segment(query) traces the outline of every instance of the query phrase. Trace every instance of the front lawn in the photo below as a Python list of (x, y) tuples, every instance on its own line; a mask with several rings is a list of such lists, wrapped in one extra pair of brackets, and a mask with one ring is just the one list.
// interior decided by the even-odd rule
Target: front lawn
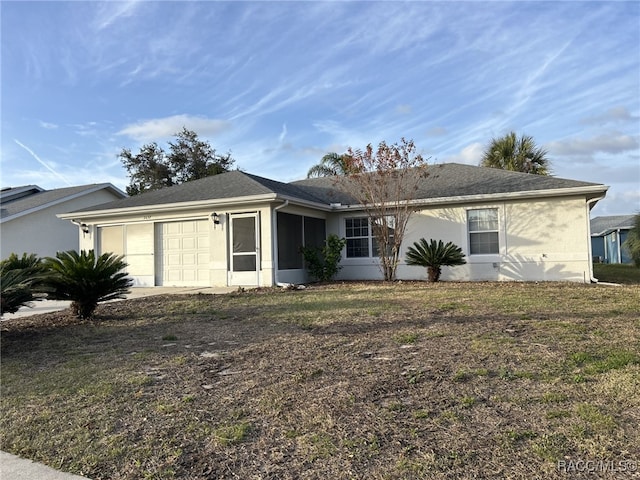
[[(1, 443), (3, 450), (94, 479), (317, 479), (626, 478), (640, 457), (640, 285), (615, 287), (558, 283), (397, 283), (348, 283), (309, 288), (303, 291), (259, 290), (215, 296), (203, 295), (152, 297), (101, 305), (93, 322), (76, 322), (65, 312), (4, 321), (2, 327)], [(597, 462), (595, 474), (576, 461)]]
[(593, 265), (594, 269), (594, 275), (600, 282), (604, 282), (626, 284), (631, 284), (640, 285), (640, 269), (630, 264), (596, 264)]

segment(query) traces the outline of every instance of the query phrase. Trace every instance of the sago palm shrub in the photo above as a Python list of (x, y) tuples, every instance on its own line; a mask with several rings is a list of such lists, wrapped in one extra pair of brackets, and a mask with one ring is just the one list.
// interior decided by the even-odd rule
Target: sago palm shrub
[(123, 298), (128, 293), (132, 283), (124, 270), (127, 266), (122, 257), (108, 252), (96, 257), (94, 250), (77, 252), (72, 250), (57, 253), (55, 258), (50, 257), (45, 260), (45, 266), (48, 272), (45, 281), (45, 289), (51, 299), (72, 301), (71, 306), (73, 314), (79, 318), (88, 318), (92, 316), (99, 302)]
[(462, 252), (461, 248), (451, 242), (443, 243), (441, 239), (436, 242), (433, 238), (428, 242), (422, 237), (418, 242), (414, 242), (413, 246), (409, 247), (406, 254), (406, 264), (411, 265), (423, 266), (427, 268), (429, 282), (435, 282), (439, 281), (442, 266), (453, 266), (466, 264), (465, 256)]
[(35, 254), (30, 254), (24, 253), (20, 258), (17, 254), (13, 253), (7, 258), (0, 262), (0, 315), (7, 313), (15, 313), (21, 306), (30, 306), (30, 302), (36, 300), (39, 296), (37, 290), (38, 284), (42, 277), (43, 268), (42, 259)]

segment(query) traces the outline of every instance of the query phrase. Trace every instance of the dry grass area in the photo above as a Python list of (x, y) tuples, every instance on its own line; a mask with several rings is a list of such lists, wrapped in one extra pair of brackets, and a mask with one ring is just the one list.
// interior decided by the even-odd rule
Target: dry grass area
[[(422, 283), (383, 284), (349, 283), (312, 287), (302, 291), (261, 290), (215, 296), (204, 295), (152, 297), (101, 305), (93, 322), (78, 323), (64, 312), (2, 322), (1, 441), (6, 451), (95, 479), (464, 479), (639, 478), (632, 470), (640, 456), (640, 285), (615, 287), (564, 284)], [(572, 471), (558, 469), (558, 461), (577, 468)]]

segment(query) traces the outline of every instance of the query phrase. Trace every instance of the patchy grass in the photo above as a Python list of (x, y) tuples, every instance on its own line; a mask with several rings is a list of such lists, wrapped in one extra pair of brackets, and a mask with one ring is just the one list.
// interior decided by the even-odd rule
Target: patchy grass
[[(2, 382), (0, 396), (0, 438), (3, 450), (95, 479), (207, 479), (211, 478), (334, 479), (493, 478), (526, 479), (568, 478), (557, 466), (559, 461), (634, 462), (640, 457), (640, 286), (613, 287), (554, 283), (540, 284), (504, 283), (410, 283), (350, 283), (312, 287), (302, 291), (257, 290), (217, 296), (204, 295), (152, 297), (101, 305), (93, 322), (77, 322), (65, 312), (2, 321)], [(571, 478), (595, 478), (591, 472), (572, 472)], [(619, 478), (620, 472), (598, 472), (598, 478)]]
[(596, 264), (593, 265), (594, 271), (594, 276), (601, 282), (606, 282), (624, 284), (640, 284), (640, 269), (630, 264)]

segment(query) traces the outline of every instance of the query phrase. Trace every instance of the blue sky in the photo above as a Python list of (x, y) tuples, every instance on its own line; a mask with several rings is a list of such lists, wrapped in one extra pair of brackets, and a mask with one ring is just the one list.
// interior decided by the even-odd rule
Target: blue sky
[(591, 215), (625, 214), (640, 211), (640, 2), (329, 2), (213, 2), (23, 2), (1, 1), (1, 165), (2, 187), (35, 184), (48, 188), (109, 181), (123, 190), (129, 181), (117, 156), (124, 146), (135, 151), (152, 140), (163, 146), (185, 125), (223, 154), (230, 150), (239, 169), (285, 182), (300, 179), (327, 152), (342, 153), (349, 147), (412, 139), (431, 163), (454, 162), (477, 164), (489, 140), (511, 131), (531, 136), (547, 150), (555, 176), (611, 185), (608, 196), (596, 206)]

